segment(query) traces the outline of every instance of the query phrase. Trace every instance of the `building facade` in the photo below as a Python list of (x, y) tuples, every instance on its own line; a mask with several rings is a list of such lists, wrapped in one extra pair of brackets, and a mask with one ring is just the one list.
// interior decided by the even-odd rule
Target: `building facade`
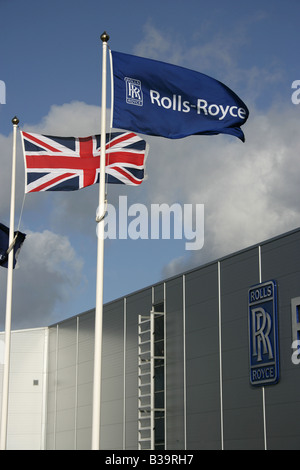
[[(172, 450), (233, 449), (300, 449), (300, 319), (300, 229), (298, 229), (118, 299), (105, 305), (103, 319), (103, 347), (100, 448), (113, 450), (162, 449)], [(10, 448), (89, 449), (91, 444), (94, 336), (94, 309), (43, 329), (13, 333), (12, 354), (29, 348), (28, 359), (23, 353), (22, 372), (17, 361), (12, 363), (8, 440)], [(40, 435), (29, 426), (33, 414), (40, 429)], [(22, 398), (17, 408), (13, 404), (16, 388)], [(27, 435), (27, 439), (14, 439), (16, 435)], [(34, 408), (34, 394), (39, 397)], [(31, 408), (26, 405), (26, 399), (32, 403)], [(30, 363), (34, 356), (36, 364)]]

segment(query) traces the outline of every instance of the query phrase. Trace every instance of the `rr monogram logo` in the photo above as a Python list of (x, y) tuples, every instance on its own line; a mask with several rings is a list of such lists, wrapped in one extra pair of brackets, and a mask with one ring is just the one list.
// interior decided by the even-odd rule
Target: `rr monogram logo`
[(250, 381), (252, 385), (262, 386), (266, 384), (274, 384), (278, 382), (279, 378), (279, 361), (278, 338), (277, 301), (277, 286), (276, 281), (271, 280), (251, 287), (248, 292), (249, 326), (250, 372)]
[(257, 356), (257, 360), (258, 362), (262, 361), (262, 354), (268, 354), (269, 360), (274, 358), (271, 342), (269, 336), (271, 330), (272, 324), (271, 317), (263, 308), (259, 307), (252, 310), (252, 352), (253, 356)]
[(126, 103), (138, 106), (143, 106), (143, 94), (141, 86), (141, 81), (136, 79), (125, 77), (126, 87)]

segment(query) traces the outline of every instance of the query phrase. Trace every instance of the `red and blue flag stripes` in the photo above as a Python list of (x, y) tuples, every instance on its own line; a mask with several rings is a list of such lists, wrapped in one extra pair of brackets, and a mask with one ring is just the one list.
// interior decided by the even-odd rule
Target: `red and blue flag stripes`
[[(85, 137), (63, 137), (43, 135), (25, 132), (21, 132), (23, 143), (26, 177), (26, 183), (25, 192), (52, 191), (74, 191), (94, 184), (99, 181), (100, 163), (100, 135)], [(143, 180), (148, 144), (133, 132), (114, 133), (106, 134), (106, 182), (139, 186)]]

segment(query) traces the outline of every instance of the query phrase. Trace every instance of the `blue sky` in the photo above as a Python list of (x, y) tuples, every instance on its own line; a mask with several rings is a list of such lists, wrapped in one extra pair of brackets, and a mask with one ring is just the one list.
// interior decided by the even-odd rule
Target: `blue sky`
[[(149, 209), (154, 203), (204, 204), (205, 216), (204, 247), (196, 251), (185, 250), (185, 240), (105, 240), (105, 303), (161, 280), (299, 226), (299, 107), (291, 102), (292, 81), (300, 79), (298, 54), (300, 5), (298, 0), (264, 0), (248, 2), (218, 0), (206, 2), (200, 0), (104, 1), (95, 0), (73, 1), (0, 0), (0, 79), (6, 83), (6, 104), (0, 104), (0, 144), (2, 167), (0, 178), (0, 221), (9, 225), (10, 181), (12, 132), (11, 120), (16, 114), (23, 130), (59, 135), (89, 135), (100, 132), (102, 44), (99, 37), (105, 29), (110, 36), (109, 45), (111, 49), (173, 63), (207, 74), (221, 81), (234, 90), (248, 106), (251, 115), (243, 128), (246, 138), (245, 144), (230, 136), (194, 137), (172, 141), (165, 139), (144, 137), (151, 147), (147, 161), (147, 180), (138, 188), (113, 185), (108, 188), (108, 202), (117, 206), (120, 195), (128, 197), (128, 204), (140, 203)], [(14, 273), (13, 328), (25, 328), (47, 325), (92, 308), (95, 304), (96, 249), (96, 229), (95, 216), (98, 199), (98, 187), (92, 187), (73, 193), (56, 193), (30, 194), (26, 196), (20, 229), (29, 234), (19, 256), (19, 267)], [(24, 171), (23, 158), (19, 138), (17, 160), (16, 225), (18, 225), (24, 192)], [(0, 271), (0, 327), (4, 325), (6, 278), (6, 269)], [(108, 113), (110, 105), (110, 96), (108, 92)]]

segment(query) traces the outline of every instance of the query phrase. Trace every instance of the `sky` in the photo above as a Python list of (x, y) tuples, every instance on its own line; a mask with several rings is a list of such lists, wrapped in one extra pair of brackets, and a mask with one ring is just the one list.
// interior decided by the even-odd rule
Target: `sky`
[[(145, 181), (138, 187), (111, 184), (107, 189), (108, 204), (118, 209), (121, 199), (131, 209), (137, 204), (150, 214), (154, 204), (164, 204), (204, 208), (204, 243), (196, 250), (187, 250), (186, 239), (176, 239), (172, 232), (167, 240), (160, 234), (158, 239), (149, 238), (106, 239), (104, 261), (104, 303), (108, 302), (188, 270), (299, 227), (300, 213), (300, 158), (299, 120), (300, 114), (297, 91), (291, 85), (300, 78), (298, 51), (300, 4), (298, 0), (255, 0), (248, 2), (233, 0), (159, 0), (145, 1), (59, 0), (44, 1), (30, 0), (0, 0), (0, 81), (5, 84), (5, 100), (0, 96), (0, 222), (9, 225), (12, 145), (12, 117), (18, 116), (20, 130), (63, 136), (86, 136), (100, 133), (101, 115), (102, 33), (106, 30), (110, 37), (108, 45), (112, 50), (168, 62), (204, 73), (226, 84), (245, 102), (250, 112), (249, 119), (243, 127), (245, 143), (232, 136), (195, 136), (173, 140), (158, 137), (142, 136), (149, 144)], [(17, 142), (16, 199), (15, 227), (26, 233), (27, 237), (18, 257), (18, 267), (14, 270), (13, 291), (12, 328), (17, 329), (47, 326), (95, 307), (97, 238), (95, 217), (98, 203), (98, 185), (74, 192), (51, 192), (24, 194), (24, 167), (20, 134)], [(4, 329), (7, 269), (0, 268), (0, 329)], [(110, 118), (110, 81), (108, 77), (107, 104), (107, 126)], [(135, 218), (128, 215), (127, 225), (134, 223)]]

